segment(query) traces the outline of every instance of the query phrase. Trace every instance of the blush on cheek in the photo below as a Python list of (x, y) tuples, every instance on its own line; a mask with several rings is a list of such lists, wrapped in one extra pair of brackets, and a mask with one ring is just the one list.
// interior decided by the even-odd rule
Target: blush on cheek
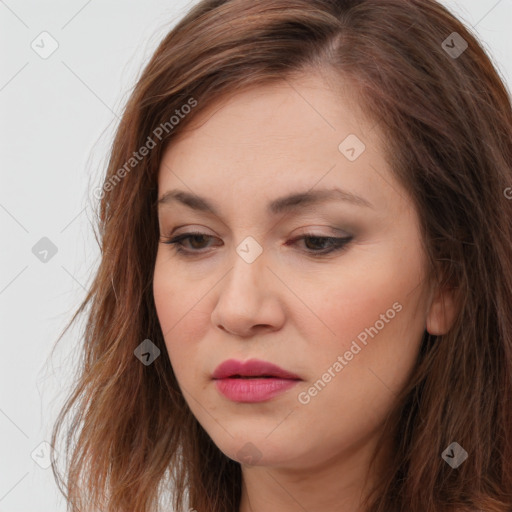
[(155, 284), (154, 289), (154, 298), (156, 311), (159, 322), (169, 354), (176, 353), (177, 357), (182, 358), (181, 353), (190, 353), (191, 356), (197, 348), (197, 344), (207, 336), (207, 330), (210, 324), (210, 316), (202, 310), (206, 307), (194, 297), (190, 299), (185, 299), (182, 294), (176, 293), (172, 293), (168, 287), (161, 287)]
[(179, 292), (181, 288), (174, 275), (175, 270), (167, 267), (161, 248), (160, 247), (157, 256), (153, 279), (153, 295), (157, 316), (164, 336), (173, 331), (180, 318), (185, 315), (186, 311), (183, 299), (179, 299), (180, 295), (184, 294)]
[(153, 292), (156, 312), (162, 332), (165, 336), (171, 329), (176, 320), (174, 320), (172, 312), (172, 301), (167, 293), (155, 283), (153, 288)]
[(355, 286), (351, 288), (343, 286), (332, 291), (330, 300), (326, 303), (324, 293), (318, 300), (316, 309), (312, 307), (331, 329), (339, 340), (348, 343), (362, 331), (371, 326), (390, 308), (400, 295), (400, 291), (391, 292), (388, 283), (382, 286), (374, 284), (373, 288)]

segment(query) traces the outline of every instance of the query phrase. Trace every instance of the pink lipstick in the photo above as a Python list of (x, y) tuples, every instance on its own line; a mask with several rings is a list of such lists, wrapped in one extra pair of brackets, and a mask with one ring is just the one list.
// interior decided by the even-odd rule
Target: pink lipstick
[(225, 361), (216, 368), (212, 376), (219, 391), (231, 401), (251, 403), (266, 401), (294, 386), (302, 379), (298, 376), (266, 361), (252, 359), (245, 362), (232, 359)]

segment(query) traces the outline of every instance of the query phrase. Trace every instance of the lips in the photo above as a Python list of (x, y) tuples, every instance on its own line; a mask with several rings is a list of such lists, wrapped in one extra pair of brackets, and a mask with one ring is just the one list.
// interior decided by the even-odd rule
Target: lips
[(302, 380), (299, 376), (287, 371), (272, 363), (256, 359), (251, 359), (244, 362), (232, 359), (229, 359), (220, 364), (215, 370), (212, 375), (213, 380), (231, 378), (274, 378), (294, 380)]

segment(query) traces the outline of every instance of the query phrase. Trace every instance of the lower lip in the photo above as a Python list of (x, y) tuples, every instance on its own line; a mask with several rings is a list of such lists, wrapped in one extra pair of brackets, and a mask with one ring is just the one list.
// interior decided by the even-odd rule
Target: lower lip
[(289, 389), (298, 383), (298, 380), (275, 378), (253, 378), (249, 379), (237, 378), (226, 378), (222, 379), (216, 379), (215, 382), (218, 390), (229, 399), (236, 402), (247, 402), (252, 403), (265, 401)]

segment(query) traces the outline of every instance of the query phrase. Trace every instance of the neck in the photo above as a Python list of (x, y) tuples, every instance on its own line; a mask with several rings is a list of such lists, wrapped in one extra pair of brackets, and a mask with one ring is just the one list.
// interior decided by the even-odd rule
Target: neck
[[(376, 446), (374, 439), (358, 447), (353, 447), (323, 457), (317, 453), (302, 455), (300, 461), (290, 461), (286, 464), (259, 466), (242, 465), (242, 491), (239, 512), (351, 512), (362, 512), (361, 503), (371, 489), (376, 480), (375, 476), (382, 471), (386, 456), (383, 449), (376, 462), (374, 472), (370, 472), (369, 466), (372, 453)], [(304, 460), (314, 461), (314, 464), (306, 464)]]

